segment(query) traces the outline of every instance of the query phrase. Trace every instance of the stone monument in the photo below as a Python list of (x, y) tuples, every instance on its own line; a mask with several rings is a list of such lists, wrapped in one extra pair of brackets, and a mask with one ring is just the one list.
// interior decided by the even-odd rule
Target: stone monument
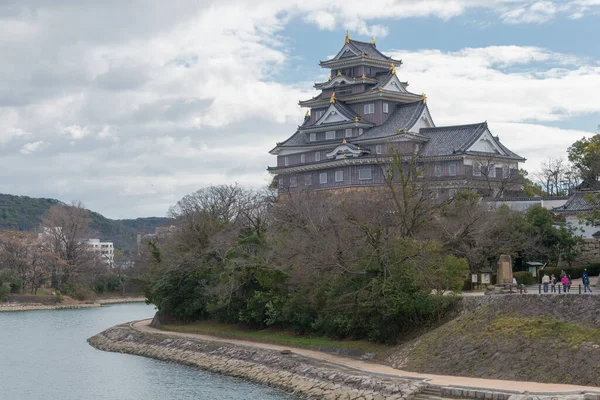
[(497, 263), (497, 276), (496, 285), (488, 286), (485, 293), (486, 295), (499, 294), (504, 294), (523, 293), (527, 291), (523, 285), (518, 285), (513, 283), (512, 259), (510, 255), (501, 255)]
[(510, 255), (501, 255), (497, 263), (497, 284), (513, 284), (512, 260)]

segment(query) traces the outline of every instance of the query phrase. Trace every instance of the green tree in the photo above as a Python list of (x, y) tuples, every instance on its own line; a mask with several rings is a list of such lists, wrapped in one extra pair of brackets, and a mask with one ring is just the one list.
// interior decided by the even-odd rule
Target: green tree
[(600, 179), (600, 134), (597, 134), (590, 138), (583, 138), (573, 143), (567, 150), (569, 159), (579, 171), (583, 182), (589, 185), (595, 184)]

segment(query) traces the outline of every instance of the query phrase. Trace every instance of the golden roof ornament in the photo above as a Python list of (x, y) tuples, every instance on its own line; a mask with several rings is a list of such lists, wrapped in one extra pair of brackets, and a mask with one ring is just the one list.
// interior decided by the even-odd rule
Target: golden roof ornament
[(362, 116), (361, 119), (361, 121), (364, 121), (364, 116)]
[(341, 76), (342, 75), (340, 70), (337, 71), (337, 76)]
[(330, 98), (330, 104), (331, 104), (335, 103), (336, 99), (335, 94), (335, 92), (333, 92)]
[(366, 79), (366, 75), (363, 73), (361, 77), (362, 79)]
[(365, 53), (363, 52), (361, 52), (361, 57), (365, 57)]
[(345, 43), (348, 44), (350, 41), (350, 39), (348, 31), (346, 31), (345, 39)]
[(354, 119), (354, 122), (359, 122), (359, 118), (357, 115)]
[(276, 142), (276, 146), (280, 146), (281, 143), (280, 142)]
[(396, 130), (396, 134), (400, 134), (401, 130), (399, 128)]
[(396, 68), (394, 63), (392, 63), (391, 66), (391, 73), (394, 75), (396, 75)]
[(381, 87), (379, 87), (379, 92), (383, 92), (383, 88)]
[(344, 152), (343, 158), (346, 159), (347, 158), (347, 154), (345, 153)]
[(371, 39), (371, 44), (374, 45), (376, 45), (375, 37), (373, 35)]
[(404, 134), (408, 133), (408, 129), (405, 127), (403, 130), (403, 132)]
[(305, 119), (306, 118), (310, 117), (310, 113), (309, 110), (307, 110), (305, 115)]
[(331, 81), (332, 80), (332, 76), (330, 75), (328, 79), (328, 81)]
[(345, 138), (344, 138), (342, 143), (345, 144), (347, 144), (347, 142)]
[(421, 100), (422, 100), (424, 104), (427, 104), (427, 97), (424, 92), (423, 94), (422, 92), (421, 96)]

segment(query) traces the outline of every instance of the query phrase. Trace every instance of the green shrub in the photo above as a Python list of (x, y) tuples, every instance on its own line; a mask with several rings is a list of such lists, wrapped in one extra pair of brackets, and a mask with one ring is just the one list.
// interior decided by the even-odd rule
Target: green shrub
[(535, 280), (532, 274), (528, 271), (519, 271), (521, 272), (516, 272), (512, 275), (516, 280), (518, 284), (531, 285), (535, 283)]
[(57, 303), (62, 303), (64, 300), (64, 298), (60, 290), (56, 290), (55, 293), (55, 298)]
[(11, 291), (10, 284), (7, 282), (0, 282), (0, 301), (3, 301), (9, 295)]

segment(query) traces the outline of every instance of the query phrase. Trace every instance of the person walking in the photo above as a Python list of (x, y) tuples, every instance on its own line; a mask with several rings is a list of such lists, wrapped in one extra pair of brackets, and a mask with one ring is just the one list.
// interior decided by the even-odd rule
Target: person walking
[(584, 293), (587, 293), (588, 289), (591, 294), (592, 292), (590, 286), (590, 281), (589, 277), (587, 273), (587, 269), (585, 269), (582, 275), (582, 281), (584, 288)]
[(543, 289), (544, 293), (548, 293), (548, 289), (550, 281), (550, 279), (547, 274), (544, 274), (543, 278), (542, 279)]
[(554, 293), (556, 292), (556, 285), (557, 281), (555, 276), (556, 275), (552, 274), (550, 279), (551, 287), (551, 292)]
[(561, 282), (563, 286), (563, 289), (564, 293), (567, 293), (567, 291), (569, 284), (569, 280), (567, 276), (565, 275), (563, 275), (561, 279)]

